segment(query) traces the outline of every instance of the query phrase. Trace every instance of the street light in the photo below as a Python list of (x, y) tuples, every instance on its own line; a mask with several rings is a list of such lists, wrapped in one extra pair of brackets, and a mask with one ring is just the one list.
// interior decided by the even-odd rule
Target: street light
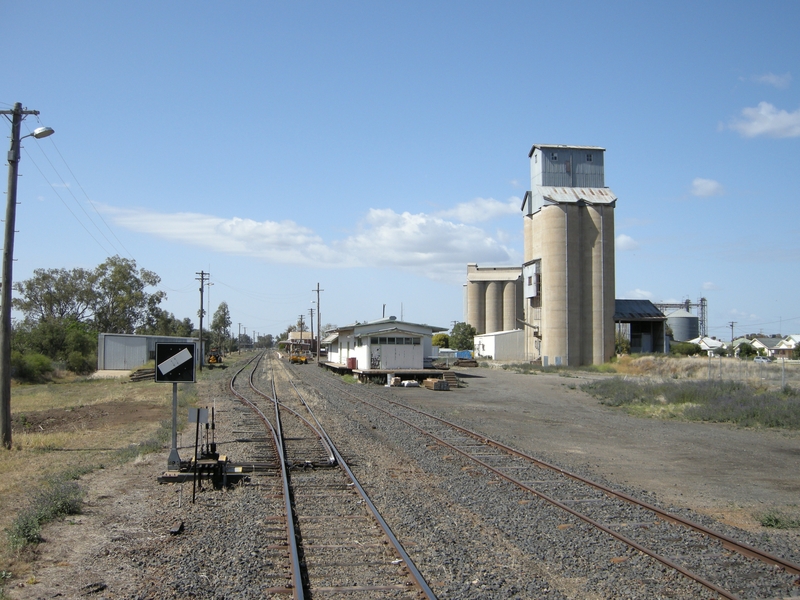
[(13, 110), (1, 110), (0, 114), (12, 116), (11, 146), (8, 155), (9, 173), (2, 266), (2, 288), (0, 292), (0, 435), (3, 446), (9, 450), (12, 446), (11, 410), (11, 375), (10, 354), (12, 283), (13, 248), (14, 241), (18, 170), (20, 155), (20, 141), (28, 137), (39, 139), (53, 135), (54, 131), (51, 127), (38, 127), (33, 133), (20, 137), (21, 121), (28, 115), (38, 115), (39, 111), (23, 110), (20, 103), (15, 103)]

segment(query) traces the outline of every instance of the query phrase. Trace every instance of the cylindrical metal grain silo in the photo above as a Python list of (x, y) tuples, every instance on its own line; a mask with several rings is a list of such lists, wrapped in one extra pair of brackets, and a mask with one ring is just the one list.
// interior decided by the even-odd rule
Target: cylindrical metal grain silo
[(667, 315), (667, 325), (671, 328), (674, 341), (684, 342), (699, 337), (699, 318), (685, 310), (681, 309), (672, 312)]

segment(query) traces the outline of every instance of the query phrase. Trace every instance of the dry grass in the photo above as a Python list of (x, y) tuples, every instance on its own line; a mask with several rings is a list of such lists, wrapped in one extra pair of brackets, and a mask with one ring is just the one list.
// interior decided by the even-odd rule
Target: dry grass
[[(37, 385), (13, 385), (11, 408), (13, 419), (24, 418), (34, 420), (44, 414), (51, 415), (58, 425), (45, 429), (38, 427), (23, 430), (15, 423), (11, 450), (0, 450), (0, 537), (0, 570), (9, 570), (21, 560), (6, 547), (6, 535), (17, 517), (30, 507), (33, 498), (51, 482), (67, 473), (88, 472), (135, 456), (137, 452), (131, 454), (130, 447), (141, 448), (144, 441), (163, 437), (164, 422), (171, 422), (171, 387), (150, 382), (130, 383), (125, 380), (70, 380)], [(71, 419), (79, 407), (95, 406), (100, 417), (91, 420)], [(146, 407), (148, 419), (131, 420), (130, 415)]]
[(777, 362), (766, 365), (756, 364), (751, 360), (723, 357), (677, 357), (666, 355), (653, 355), (629, 356), (619, 357), (612, 365), (618, 376), (639, 377), (655, 380), (675, 379), (737, 381), (775, 389), (788, 385), (800, 388), (800, 364), (793, 362), (784, 364)]

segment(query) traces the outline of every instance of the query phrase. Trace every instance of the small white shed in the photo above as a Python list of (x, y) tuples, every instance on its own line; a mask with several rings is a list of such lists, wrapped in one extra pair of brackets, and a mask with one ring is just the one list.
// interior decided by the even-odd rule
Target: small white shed
[(479, 335), (474, 337), (474, 354), (475, 358), (490, 358), (494, 360), (504, 361), (525, 360), (525, 343), (523, 330), (519, 329), (515, 330), (503, 331)]

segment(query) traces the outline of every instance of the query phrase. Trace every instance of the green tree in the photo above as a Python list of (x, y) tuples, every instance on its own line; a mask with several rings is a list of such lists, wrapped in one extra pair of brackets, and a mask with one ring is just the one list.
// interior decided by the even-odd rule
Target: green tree
[(147, 293), (146, 288), (158, 286), (161, 277), (150, 271), (137, 268), (135, 261), (115, 256), (108, 259), (94, 270), (90, 279), (94, 292), (92, 308), (96, 328), (99, 332), (110, 333), (134, 333), (137, 328), (146, 322), (148, 316), (167, 295), (161, 291)]
[(738, 345), (738, 353), (740, 358), (747, 358), (755, 356), (758, 354), (757, 350), (749, 343), (744, 342)]
[[(22, 322), (15, 322), (12, 332), (12, 347), (22, 355), (41, 355), (49, 359), (65, 362), (71, 370), (81, 373), (90, 372), (96, 363), (97, 334), (101, 332), (116, 333), (143, 333), (191, 336), (192, 324), (188, 318), (181, 321), (158, 307), (166, 295), (162, 291), (148, 292), (147, 288), (156, 286), (161, 280), (155, 273), (137, 267), (135, 261), (113, 256), (93, 270), (77, 269), (36, 269), (32, 278), (14, 283), (16, 294), (12, 305), (24, 315)], [(19, 367), (18, 372), (25, 373), (25, 368)], [(35, 371), (41, 371), (38, 362)]]
[(95, 301), (93, 286), (93, 272), (78, 268), (70, 271), (63, 269), (36, 269), (30, 279), (13, 283), (13, 288), (18, 294), (12, 301), (14, 308), (23, 313), (26, 319), (32, 322), (50, 321), (55, 322), (65, 319), (83, 320), (90, 314)]
[(448, 334), (444, 333), (438, 333), (432, 336), (432, 345), (441, 348), (449, 348), (450, 338)]
[(214, 333), (214, 342), (218, 347), (222, 347), (229, 338), (229, 330), (232, 323), (229, 309), (227, 303), (223, 301), (218, 306), (213, 316), (210, 328)]
[(450, 347), (456, 350), (473, 350), (474, 346), (474, 336), (477, 335), (477, 331), (474, 327), (463, 322), (459, 322), (454, 325), (449, 338)]
[(145, 319), (145, 323), (136, 329), (136, 333), (142, 335), (176, 336), (177, 337), (190, 337), (194, 329), (192, 321), (188, 318), (180, 320), (173, 314), (166, 311), (156, 306), (149, 310)]

